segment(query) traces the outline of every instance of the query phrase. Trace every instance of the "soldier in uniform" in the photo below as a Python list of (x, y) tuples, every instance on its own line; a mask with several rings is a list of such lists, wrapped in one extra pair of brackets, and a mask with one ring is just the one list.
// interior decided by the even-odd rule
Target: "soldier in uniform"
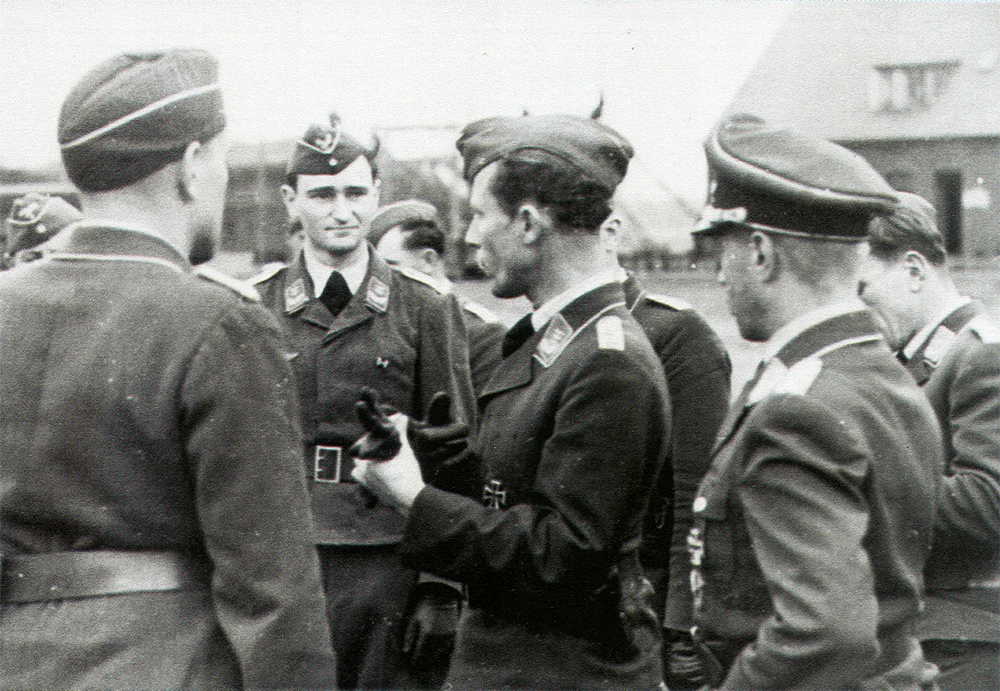
[(53, 239), (63, 228), (80, 219), (82, 215), (76, 207), (60, 197), (36, 193), (30, 193), (15, 200), (10, 213), (4, 224), (2, 236), (3, 246), (0, 262), (0, 270), (8, 269), (21, 262), (41, 257), (41, 250), (36, 248)]
[(934, 666), (926, 664), (914, 632), (922, 595), (922, 571), (931, 540), (942, 440), (929, 402), (887, 347), (873, 319), (856, 296), (862, 244), (871, 215), (891, 211), (896, 194), (862, 158), (834, 144), (738, 115), (723, 121), (706, 143), (711, 189), (701, 231), (721, 238), (720, 279), (743, 338), (766, 343), (762, 363), (733, 405), (720, 431), (710, 466), (693, 503), (695, 522), (690, 538), (693, 568), (695, 638), (704, 648), (709, 681), (726, 689), (933, 689)]
[(225, 128), (214, 58), (199, 49), (117, 56), (89, 72), (66, 97), (58, 125), (65, 169), (81, 193), (85, 218), (72, 227), (64, 249), (0, 274), (0, 457), (0, 534), (3, 556), (0, 620), (0, 687), (14, 689), (122, 688), (151, 689), (332, 688), (336, 673), (325, 613), (301, 454), (297, 402), (276, 319), (260, 306), (252, 288), (214, 273), (194, 271), (191, 261), (207, 259), (220, 233), (227, 180)]
[(654, 689), (662, 686), (659, 625), (638, 560), (642, 521), (653, 482), (665, 456), (671, 414), (662, 368), (641, 328), (629, 314), (616, 272), (604, 270), (598, 231), (614, 189), (625, 174), (633, 150), (619, 134), (595, 121), (566, 116), (528, 116), (521, 118), (491, 118), (467, 125), (458, 143), (472, 187), (470, 202), (474, 215), (467, 234), (498, 298), (528, 297), (534, 308), (505, 335), (502, 360), (480, 397), (481, 426), (464, 461), (479, 469), (460, 493), (423, 484), (413, 451), (407, 443), (392, 461), (357, 461), (355, 475), (409, 517), (401, 548), (406, 563), (467, 584), (469, 593), (448, 678), (449, 688)]
[(618, 269), (625, 293), (627, 306), (649, 338), (663, 366), (672, 405), (672, 422), (668, 460), (655, 485), (645, 522), (640, 556), (644, 571), (655, 587), (657, 611), (662, 614), (664, 629), (664, 673), (670, 689), (694, 688), (701, 684), (690, 635), (691, 615), (690, 562), (687, 549), (687, 537), (692, 525), (691, 505), (698, 485), (706, 471), (716, 435), (728, 408), (730, 393), (731, 362), (722, 342), (703, 317), (688, 303), (680, 298), (647, 292), (638, 279), (619, 267), (617, 249), (621, 218), (614, 212), (601, 227), (611, 265)]
[[(390, 268), (366, 240), (370, 221), (378, 206), (379, 183), (374, 162), (377, 147), (366, 147), (333, 117), (330, 126), (312, 125), (292, 151), (282, 192), (292, 223), (301, 226), (305, 243), (290, 265), (272, 268), (253, 280), (265, 304), (279, 316), (285, 327), (301, 402), (302, 422), (321, 567), (338, 664), (339, 688), (391, 688), (439, 685), (448, 656), (431, 652), (446, 649), (457, 621), (461, 591), (435, 579), (415, 585), (416, 574), (401, 566), (397, 548), (404, 527), (400, 516), (351, 479), (351, 458), (344, 452), (364, 433), (353, 407), (365, 386), (376, 391), (382, 404), (417, 419), (423, 418), (438, 391), (451, 395), (454, 419), (473, 423), (475, 410), (468, 360), (468, 343), (462, 310), (453, 296), (443, 296), (425, 283)], [(405, 634), (414, 655), (404, 661), (402, 646)], [(437, 637), (433, 645), (423, 645), (431, 632)], [(420, 630), (403, 631), (406, 622)]]
[[(444, 263), (445, 237), (434, 206), (421, 200), (409, 199), (385, 206), (372, 218), (368, 237), (381, 257), (391, 266), (414, 279), (425, 282), (441, 294), (446, 295), (454, 292), (454, 286), (447, 276)], [(474, 301), (459, 297), (468, 329), (471, 371), (474, 391), (480, 393), (500, 360), (500, 344), (506, 330), (492, 311)]]
[(1000, 679), (1000, 593), (997, 588), (1000, 553), (1000, 328), (988, 315), (982, 305), (960, 294), (950, 275), (942, 236), (936, 227), (934, 207), (916, 194), (899, 193), (900, 202), (891, 216), (874, 219), (869, 229), (870, 260), (862, 278), (860, 296), (873, 310), (894, 350), (929, 398), (943, 429), (946, 466), (938, 495), (934, 545), (924, 572), (928, 597), (919, 630), (925, 654), (941, 668), (940, 687), (963, 691), (996, 689)]

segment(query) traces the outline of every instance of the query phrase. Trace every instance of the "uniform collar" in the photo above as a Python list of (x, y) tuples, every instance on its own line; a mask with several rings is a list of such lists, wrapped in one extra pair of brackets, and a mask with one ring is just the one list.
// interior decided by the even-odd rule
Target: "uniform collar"
[(69, 229), (66, 245), (54, 254), (74, 255), (117, 256), (133, 257), (166, 262), (183, 272), (191, 271), (190, 263), (184, 254), (170, 242), (150, 230), (137, 225), (131, 226), (115, 221), (97, 219), (78, 222)]
[(554, 316), (583, 295), (606, 284), (615, 283), (619, 280), (616, 271), (610, 270), (600, 272), (577, 284), (548, 300), (531, 314), (531, 323), (536, 332), (541, 330), (549, 321)]
[(797, 317), (777, 330), (765, 344), (762, 361), (767, 362), (779, 354), (791, 342), (815, 326), (839, 316), (865, 311), (864, 305), (858, 299), (851, 299), (834, 302), (809, 311)]
[(343, 276), (352, 294), (357, 293), (368, 272), (368, 266), (371, 262), (373, 253), (370, 246), (366, 241), (367, 260), (341, 270), (332, 267), (320, 261), (316, 255), (314, 250), (307, 241), (303, 246), (302, 251), (305, 268), (309, 275), (313, 286), (313, 297), (319, 297), (332, 273), (336, 270)]
[[(925, 346), (940, 325), (968, 305), (972, 303), (971, 297), (961, 296), (951, 301), (914, 335), (902, 349), (902, 353), (906, 361), (911, 360), (918, 351)], [(951, 330), (957, 332), (964, 323)], [(967, 318), (971, 319), (974, 313), (970, 312)]]

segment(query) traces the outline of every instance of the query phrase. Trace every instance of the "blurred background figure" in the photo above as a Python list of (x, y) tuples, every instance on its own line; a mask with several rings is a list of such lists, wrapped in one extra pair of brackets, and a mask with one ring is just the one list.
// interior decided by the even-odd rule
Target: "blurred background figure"
[(692, 526), (692, 503), (699, 483), (707, 470), (716, 435), (728, 409), (732, 368), (729, 356), (720, 338), (699, 312), (683, 299), (647, 291), (638, 278), (620, 268), (617, 251), (621, 219), (614, 211), (601, 227), (602, 242), (607, 249), (609, 266), (618, 273), (623, 285), (627, 306), (648, 337), (663, 366), (672, 405), (672, 422), (668, 457), (655, 484), (644, 526), (640, 557), (644, 571), (655, 588), (657, 610), (664, 620), (664, 678), (671, 689), (697, 688), (702, 680), (689, 677), (695, 650), (689, 633), (693, 624), (691, 612), (690, 561), (687, 549), (687, 537)]
[(74, 206), (60, 197), (38, 193), (30, 193), (15, 200), (8, 218), (4, 222), (2, 231), (3, 249), (0, 258), (0, 270), (10, 268), (20, 262), (40, 256), (40, 252), (28, 252), (50, 240), (66, 226), (82, 218), (81, 212)]
[[(380, 256), (390, 265), (415, 279), (426, 283), (443, 295), (454, 293), (454, 285), (447, 275), (444, 257), (446, 239), (435, 206), (421, 200), (409, 199), (385, 206), (377, 212), (370, 222), (369, 238)], [(500, 360), (501, 341), (506, 330), (495, 313), (476, 302), (458, 295), (469, 331), (470, 362), (474, 391), (480, 393)]]
[(870, 255), (860, 285), (860, 297), (872, 308), (891, 346), (931, 401), (944, 433), (946, 466), (938, 498), (933, 548), (924, 573), (927, 592), (926, 607), (918, 630), (928, 659), (941, 667), (941, 689), (971, 691), (995, 689), (1000, 681), (1000, 415), (1000, 328), (980, 303), (962, 295), (952, 279), (944, 239), (935, 222), (935, 208), (920, 196), (899, 192), (900, 202), (891, 216), (875, 218), (869, 228)]

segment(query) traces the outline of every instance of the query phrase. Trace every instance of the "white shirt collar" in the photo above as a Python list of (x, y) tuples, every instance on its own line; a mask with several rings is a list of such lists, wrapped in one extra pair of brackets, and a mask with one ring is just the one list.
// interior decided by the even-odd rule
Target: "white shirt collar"
[(606, 284), (619, 281), (616, 270), (608, 270), (596, 274), (550, 299), (533, 312), (531, 316), (531, 323), (536, 332), (546, 325), (551, 318), (576, 299), (586, 293)]
[(782, 348), (803, 332), (815, 325), (841, 315), (866, 309), (857, 297), (830, 303), (800, 315), (777, 330), (765, 344), (762, 361), (767, 362), (774, 358)]
[[(315, 256), (315, 251), (308, 241), (303, 246), (303, 251), (306, 269), (312, 279), (314, 290), (314, 297), (320, 297), (334, 269), (321, 261)], [(340, 272), (352, 294), (357, 293), (367, 273), (370, 256), (366, 245), (366, 260), (340, 270)]]
[(935, 317), (925, 324), (907, 343), (902, 351), (904, 356), (907, 360), (911, 359), (919, 348), (929, 339), (931, 335), (941, 323), (952, 313), (956, 310), (964, 306), (972, 301), (970, 297), (960, 296), (948, 302), (945, 307), (938, 312)]

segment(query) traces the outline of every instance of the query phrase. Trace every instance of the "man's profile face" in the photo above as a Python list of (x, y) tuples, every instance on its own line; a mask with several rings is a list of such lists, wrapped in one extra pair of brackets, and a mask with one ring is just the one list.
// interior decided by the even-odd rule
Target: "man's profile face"
[(198, 155), (202, 172), (198, 179), (191, 224), (189, 228), (188, 249), (189, 260), (194, 264), (200, 264), (212, 258), (221, 238), (223, 218), (229, 174), (227, 160), (229, 144), (226, 132), (222, 131), (206, 143), (201, 143)]
[(476, 248), (476, 260), (483, 272), (493, 280), (491, 290), (494, 295), (501, 298), (515, 298), (526, 294), (528, 271), (531, 265), (531, 254), (522, 241), (514, 219), (505, 212), (491, 190), (492, 182), (501, 163), (494, 162), (482, 169), (473, 179), (469, 202), (473, 217), (466, 234), (466, 242)]
[(911, 290), (913, 282), (909, 269), (902, 257), (896, 258), (882, 258), (869, 253), (862, 261), (861, 279), (859, 283), (859, 295), (863, 302), (868, 306), (891, 348), (895, 350), (901, 349), (920, 327), (914, 316), (917, 294)]
[(307, 243), (320, 252), (333, 256), (343, 256), (356, 250), (365, 239), (371, 218), (377, 209), (379, 200), (378, 183), (373, 177), (370, 165), (365, 157), (360, 156), (338, 174), (320, 175), (298, 175), (295, 190), (285, 184), (282, 189), (286, 205), (292, 219), (300, 222)]

